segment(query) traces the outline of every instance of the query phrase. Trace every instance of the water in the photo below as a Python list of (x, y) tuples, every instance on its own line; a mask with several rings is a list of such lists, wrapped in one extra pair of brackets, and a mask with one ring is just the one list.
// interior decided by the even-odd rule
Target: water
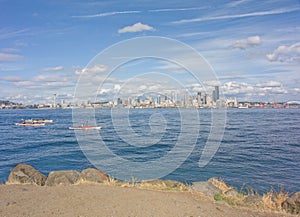
[[(262, 192), (283, 185), (285, 190), (292, 192), (300, 191), (300, 109), (227, 109), (227, 121), (224, 138), (218, 151), (209, 164), (203, 168), (198, 168), (198, 162), (210, 129), (211, 118), (209, 109), (199, 109), (201, 123), (199, 137), (193, 151), (181, 166), (170, 174), (163, 178), (168, 179), (173, 179), (188, 183), (206, 180), (211, 177), (221, 177), (228, 183), (240, 188), (245, 184)], [(74, 131), (67, 128), (72, 125), (72, 110), (58, 110), (0, 110), (0, 181), (4, 182), (7, 178), (11, 169), (20, 163), (30, 164), (46, 175), (53, 170), (75, 169), (80, 170), (90, 167), (94, 167), (85, 156), (77, 142)], [(159, 159), (173, 149), (181, 130), (180, 112), (176, 109), (129, 109), (129, 126), (131, 131), (124, 130), (125, 134), (114, 128), (110, 109), (100, 109), (95, 111), (97, 124), (103, 127), (99, 132), (106, 145), (114, 154), (136, 162), (142, 162)], [(53, 119), (55, 123), (50, 123), (43, 127), (22, 127), (13, 125), (23, 119), (31, 118), (41, 118)], [(137, 143), (130, 147), (126, 142), (126, 138)], [(157, 136), (158, 140), (152, 140), (153, 134)], [(156, 144), (149, 144), (154, 141)], [(87, 108), (85, 112), (90, 112)], [(133, 132), (134, 136), (129, 134)]]

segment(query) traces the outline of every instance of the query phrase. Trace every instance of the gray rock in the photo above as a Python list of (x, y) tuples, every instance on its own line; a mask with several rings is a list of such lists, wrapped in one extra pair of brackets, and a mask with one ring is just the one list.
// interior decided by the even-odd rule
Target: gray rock
[(248, 204), (249, 204), (253, 203), (252, 204), (260, 202), (262, 200), (262, 196), (258, 194), (253, 194), (255, 195), (249, 195), (245, 198), (244, 202)]
[(101, 183), (104, 181), (108, 181), (108, 175), (101, 171), (93, 168), (89, 168), (84, 170), (83, 170), (80, 175), (80, 180), (84, 182)]
[(192, 189), (199, 191), (210, 197), (214, 197), (215, 194), (221, 193), (220, 189), (219, 189), (213, 185), (210, 181), (205, 181), (207, 182), (196, 182), (192, 183)]
[(79, 181), (80, 175), (81, 174), (77, 171), (73, 170), (66, 170), (62, 171), (51, 171), (46, 181), (45, 185), (48, 186), (66, 185), (70, 185), (75, 184)]
[(13, 169), (9, 175), (8, 179), (6, 183), (7, 184), (32, 184), (42, 186), (44, 185), (47, 178), (46, 176), (41, 173), (33, 167), (29, 165), (23, 164), (19, 164)]
[(300, 192), (296, 192), (298, 193), (295, 193), (288, 198), (283, 204), (283, 209), (290, 213), (295, 214), (300, 214)]
[(226, 196), (233, 197), (238, 197), (239, 196), (239, 192), (234, 188), (227, 190), (225, 193)]

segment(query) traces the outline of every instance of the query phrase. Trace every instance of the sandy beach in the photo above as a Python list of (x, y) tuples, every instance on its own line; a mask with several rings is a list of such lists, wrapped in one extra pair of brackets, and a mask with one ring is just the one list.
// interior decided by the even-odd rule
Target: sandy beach
[(177, 217), (192, 216), (196, 217), (223, 216), (238, 217), (243, 216), (247, 217), (262, 216), (278, 217), (287, 216), (294, 216), (289, 214), (254, 210), (247, 208), (233, 207), (223, 202), (217, 202), (209, 200), (189, 192), (171, 192), (140, 189), (129, 187), (121, 187), (105, 185), (81, 185), (59, 186), (54, 187), (29, 185), (0, 185), (0, 216), (97, 216), (109, 216), (113, 217), (136, 216), (168, 216)]

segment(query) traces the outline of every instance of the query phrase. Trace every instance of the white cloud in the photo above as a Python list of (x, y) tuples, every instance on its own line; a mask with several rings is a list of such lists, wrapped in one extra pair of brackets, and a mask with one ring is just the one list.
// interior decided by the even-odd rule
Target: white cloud
[(227, 15), (215, 16), (210, 16), (197, 18), (191, 19), (187, 19), (171, 22), (174, 24), (180, 24), (189, 23), (206, 21), (215, 20), (220, 20), (237, 18), (252, 17), (258, 16), (262, 16), (278, 14), (282, 14), (291, 12), (298, 11), (300, 10), (300, 7), (296, 7), (294, 8), (284, 8), (266, 11), (260, 11), (248, 13), (240, 14)]
[(50, 72), (54, 71), (53, 72), (59, 71), (63, 71), (64, 69), (64, 67), (62, 66), (57, 66), (55, 67), (43, 68), (42, 71), (46, 71)]
[(19, 87), (36, 87), (36, 83), (32, 81), (18, 81), (13, 83), (15, 84), (15, 85)]
[(260, 36), (253, 36), (249, 37), (245, 39), (237, 40), (233, 45), (234, 48), (245, 49), (251, 47), (257, 46), (261, 44), (261, 40)]
[(85, 74), (95, 74), (100, 72), (104, 72), (108, 70), (108, 67), (104, 65), (95, 65), (93, 66), (81, 69), (77, 69), (75, 72), (76, 75)]
[(300, 42), (288, 46), (284, 45), (279, 46), (277, 49), (275, 49), (272, 54), (267, 54), (266, 56), (269, 61), (290, 62), (300, 62)]
[(114, 86), (114, 90), (115, 90), (119, 91), (121, 88), (120, 84), (115, 84)]
[(255, 86), (260, 87), (264, 87), (262, 88), (271, 87), (281, 87), (282, 85), (280, 82), (276, 81), (268, 81), (266, 82), (259, 83)]
[(45, 74), (47, 75), (41, 74), (43, 75), (39, 75), (32, 78), (33, 81), (42, 82), (55, 82), (65, 80), (67, 80), (67, 78), (63, 76), (56, 74)]
[(143, 23), (140, 22), (136, 23), (131, 26), (126, 26), (123, 28), (118, 30), (118, 33), (122, 33), (133, 32), (150, 31), (152, 31), (156, 30), (152, 27), (146, 24), (141, 24)]
[(300, 93), (300, 88), (293, 88), (293, 91), (298, 92)]
[(259, 100), (261, 96), (265, 96), (268, 98), (275, 95), (282, 94), (286, 94), (289, 92), (288, 91), (280, 82), (276, 81), (269, 81), (258, 83), (254, 85), (245, 82), (241, 82), (231, 81), (232, 82), (227, 82), (222, 85), (221, 88), (224, 94), (227, 95), (232, 95), (237, 97), (241, 99)]
[(0, 53), (0, 62), (6, 62), (17, 61), (23, 58), (23, 56), (18, 55), (14, 54), (4, 53)]
[(251, 93), (251, 95), (254, 91), (254, 89), (253, 85), (249, 84), (245, 82), (238, 82), (232, 81), (230, 82), (225, 83), (222, 85), (222, 89), (224, 93), (225, 94), (234, 95), (243, 94), (247, 94)]

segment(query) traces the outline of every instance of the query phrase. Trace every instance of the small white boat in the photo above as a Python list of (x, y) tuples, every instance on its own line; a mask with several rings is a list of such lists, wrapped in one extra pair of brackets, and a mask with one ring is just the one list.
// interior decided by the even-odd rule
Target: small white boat
[(98, 130), (102, 128), (100, 126), (96, 126), (82, 125), (84, 126), (79, 126), (69, 127), (70, 130)]
[(46, 124), (44, 123), (39, 123), (31, 122), (33, 123), (26, 122), (22, 122), (24, 123), (15, 123), (16, 126), (35, 126), (33, 127), (38, 126), (43, 126)]
[(34, 123), (52, 123), (53, 121), (54, 120), (46, 119), (27, 119), (29, 120), (25, 120), (25, 122)]

